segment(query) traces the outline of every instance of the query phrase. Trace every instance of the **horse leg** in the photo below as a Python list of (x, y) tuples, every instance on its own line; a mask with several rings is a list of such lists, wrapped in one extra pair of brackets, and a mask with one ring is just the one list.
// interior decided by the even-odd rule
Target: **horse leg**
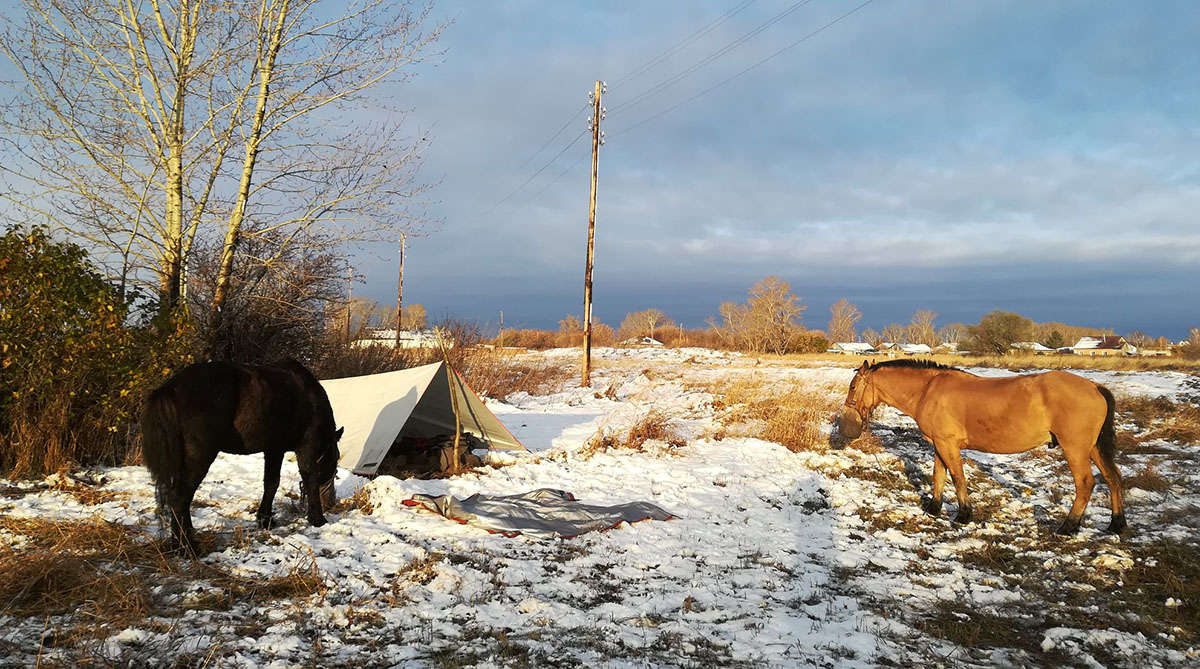
[(327, 521), (324, 515), (321, 497), (321, 482), (316, 480), (317, 476), (315, 472), (307, 472), (301, 471), (302, 483), (307, 500), (308, 506), (308, 512), (307, 516), (311, 526), (318, 527), (325, 525)]
[(190, 508), (196, 492), (215, 458), (215, 452), (206, 455), (193, 448), (189, 448), (184, 456), (184, 473), (180, 476), (176, 490), (172, 491), (168, 503), (168, 511), (171, 515), (172, 536), (180, 549), (192, 554), (196, 554), (196, 540), (190, 513)]
[(948, 446), (935, 445), (938, 455), (943, 461), (954, 484), (957, 503), (959, 508), (953, 522), (961, 524), (969, 523), (973, 512), (968, 499), (966, 482), (961, 459), (961, 444), (955, 444)]
[(312, 455), (316, 449), (297, 447), (297, 462), (308, 507), (307, 517), (312, 526), (317, 527), (325, 525), (327, 521), (323, 512), (321, 488), (325, 481), (318, 480), (319, 474), (319, 468), (316, 463), (317, 457)]
[(1074, 501), (1070, 511), (1056, 532), (1061, 535), (1074, 534), (1078, 529), (1086, 507), (1094, 487), (1095, 480), (1092, 472), (1089, 451), (1075, 446), (1074, 443), (1062, 444), (1063, 452), (1075, 481), (1076, 493)]
[(1112, 514), (1110, 524), (1106, 531), (1115, 534), (1119, 533), (1127, 527), (1123, 511), (1123, 485), (1121, 476), (1114, 463), (1107, 460), (1103, 457), (1098, 448), (1093, 448), (1090, 453), (1090, 458), (1098, 467), (1110, 491), (1111, 505)]
[(942, 496), (947, 473), (946, 465), (935, 448), (932, 490), (932, 495), (923, 497), (921, 501), (922, 510), (927, 514), (933, 516), (939, 515), (942, 507)]
[(272, 514), (273, 500), (276, 494), (280, 478), (281, 467), (284, 454), (283, 450), (274, 451), (268, 450), (264, 453), (264, 486), (263, 495), (256, 513), (257, 523), (261, 529), (268, 530), (272, 527)]

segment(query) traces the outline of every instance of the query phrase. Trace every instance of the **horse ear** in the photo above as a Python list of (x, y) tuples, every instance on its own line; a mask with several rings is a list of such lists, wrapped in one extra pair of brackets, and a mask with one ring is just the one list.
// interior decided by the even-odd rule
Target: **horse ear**
[(344, 426), (339, 428), (335, 431), (335, 442), (339, 441), (342, 436), (344, 432)]
[(860, 370), (864, 370), (865, 371), (868, 367), (868, 361), (864, 360), (860, 368)]

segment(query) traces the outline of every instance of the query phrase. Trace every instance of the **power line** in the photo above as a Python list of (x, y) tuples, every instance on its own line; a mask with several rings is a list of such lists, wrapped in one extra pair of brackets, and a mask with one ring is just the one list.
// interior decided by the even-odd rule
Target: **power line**
[(589, 156), (585, 154), (582, 155), (574, 162), (561, 172), (553, 179), (546, 184), (539, 190), (524, 201), (513, 210), (514, 212), (519, 210), (543, 193), (548, 188), (559, 180), (586, 158)]
[(517, 167), (515, 171), (519, 171), (527, 165), (548, 146), (580, 116), (590, 106), (584, 103), (580, 108), (563, 126), (532, 155), (528, 158), (521, 165)]
[(488, 213), (500, 206), (518, 192), (549, 167), (564, 153), (588, 132), (586, 129), (581, 131), (572, 141), (565, 146), (539, 169), (518, 186), (507, 194), (499, 201), (483, 213)]
[(629, 101), (617, 106), (612, 109), (614, 114), (633, 107), (658, 94), (743, 44), (810, 2), (812, 0), (803, 0), (797, 2), (754, 29), (696, 63), (675, 75), (646, 90)]
[(635, 79), (676, 53), (710, 32), (752, 4), (756, 0), (746, 0), (739, 5), (730, 10), (705, 26), (699, 29), (677, 44), (636, 68), (628, 74), (614, 81), (613, 85), (617, 86)]
[(654, 115), (614, 133), (612, 137), (618, 136), (656, 119), (720, 87), (817, 35), (855, 13), (873, 1), (873, 0), (866, 1), (801, 38), (722, 81)]

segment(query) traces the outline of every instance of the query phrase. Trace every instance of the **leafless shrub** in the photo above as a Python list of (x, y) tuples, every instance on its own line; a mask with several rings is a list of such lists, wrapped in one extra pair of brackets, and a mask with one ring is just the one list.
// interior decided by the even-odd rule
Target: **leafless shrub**
[(603, 429), (596, 433), (580, 451), (582, 455), (589, 456), (596, 453), (617, 450), (627, 450), (645, 452), (645, 444), (650, 441), (663, 442), (672, 447), (681, 447), (686, 445), (686, 440), (679, 436), (671, 426), (669, 417), (661, 411), (651, 410), (631, 426), (622, 436), (619, 431)]
[(522, 360), (510, 352), (499, 349), (477, 348), (463, 358), (463, 366), (460, 370), (469, 386), (477, 393), (502, 401), (518, 392), (526, 392), (532, 395), (546, 394), (558, 389), (573, 372), (570, 368), (538, 361)]

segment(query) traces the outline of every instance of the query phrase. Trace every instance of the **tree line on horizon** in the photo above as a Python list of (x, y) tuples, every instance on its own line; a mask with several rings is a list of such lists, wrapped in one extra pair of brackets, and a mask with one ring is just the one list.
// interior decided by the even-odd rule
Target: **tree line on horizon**
[[(805, 328), (802, 318), (805, 308), (788, 283), (773, 275), (752, 285), (746, 303), (722, 302), (718, 317), (710, 317), (705, 328), (684, 329), (660, 307), (627, 313), (617, 329), (599, 322), (593, 324), (593, 345), (604, 346), (634, 342), (644, 336), (668, 346), (693, 346), (758, 353), (819, 353), (840, 342), (865, 342), (877, 348), (885, 343), (929, 345), (932, 349), (944, 344), (955, 344), (957, 349), (1000, 356), (1009, 353), (1016, 342), (1036, 342), (1054, 350), (1072, 345), (1084, 336), (1115, 335), (1114, 329), (1076, 326), (1054, 321), (1039, 323), (1019, 314), (1001, 310), (989, 311), (976, 324), (956, 323), (936, 326), (937, 312), (917, 308), (908, 324), (890, 323), (878, 331), (870, 327), (856, 330), (863, 313), (845, 297), (833, 303), (825, 330)], [(535, 349), (577, 346), (582, 344), (583, 328), (579, 316), (569, 315), (560, 320), (556, 331), (535, 328), (503, 329), (493, 343)], [(1174, 344), (1165, 337), (1152, 337), (1136, 329), (1124, 338), (1138, 348), (1168, 349)], [(1192, 328), (1190, 335), (1193, 346), (1185, 347), (1200, 354), (1200, 329)]]

